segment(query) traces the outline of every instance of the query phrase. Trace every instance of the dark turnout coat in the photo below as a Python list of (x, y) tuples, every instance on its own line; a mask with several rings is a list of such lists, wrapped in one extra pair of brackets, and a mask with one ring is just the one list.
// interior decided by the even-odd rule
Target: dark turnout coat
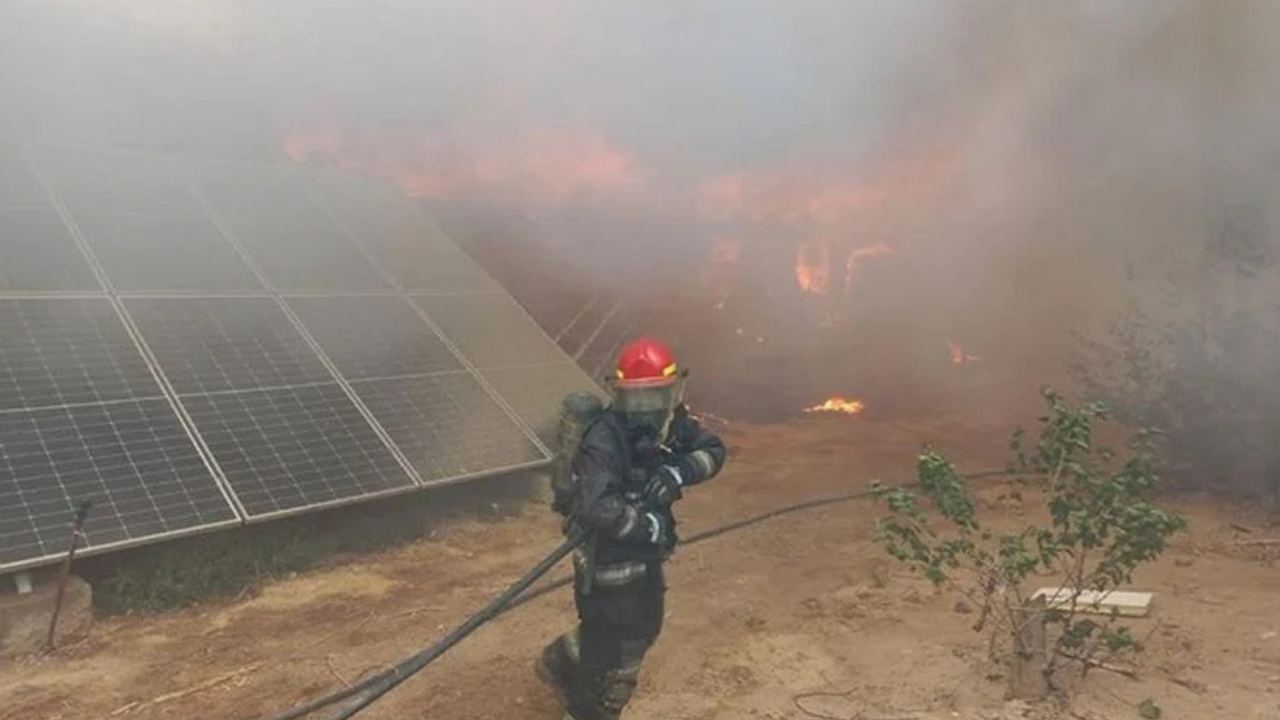
[(571, 467), (574, 477), (573, 515), (596, 537), (595, 564), (661, 559), (664, 549), (651, 541), (653, 521), (649, 514), (661, 515), (667, 527), (674, 530), (675, 520), (670, 507), (652, 508), (645, 504), (642, 491), (648, 478), (664, 465), (676, 466), (684, 480), (682, 488), (686, 489), (711, 479), (720, 472), (726, 457), (725, 445), (716, 434), (703, 426), (681, 405), (677, 409), (664, 443), (656, 447), (639, 446), (628, 437), (621, 421), (611, 410), (587, 428)]

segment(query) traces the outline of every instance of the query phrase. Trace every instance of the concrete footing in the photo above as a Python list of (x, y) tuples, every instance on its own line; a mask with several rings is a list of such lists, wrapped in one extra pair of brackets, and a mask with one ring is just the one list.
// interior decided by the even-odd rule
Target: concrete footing
[[(40, 652), (44, 649), (57, 595), (58, 578), (56, 573), (34, 575), (35, 582), (31, 592), (21, 595), (10, 581), (0, 587), (0, 658), (9, 659)], [(92, 624), (92, 590), (88, 583), (72, 574), (68, 579), (58, 617), (55, 639), (55, 647), (86, 636)]]

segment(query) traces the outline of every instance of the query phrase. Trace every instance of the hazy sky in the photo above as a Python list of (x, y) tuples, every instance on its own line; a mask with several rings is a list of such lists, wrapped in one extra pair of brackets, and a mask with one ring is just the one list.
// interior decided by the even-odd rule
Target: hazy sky
[(768, 163), (803, 153), (815, 158), (859, 153), (880, 133), (910, 89), (902, 78), (923, 78), (926, 62), (963, 3), (910, 0), (887, 2), (694, 2), (478, 0), (368, 0), (362, 1), (260, 0), (24, 0), (7, 39), (21, 59), (10, 65), (46, 133), (75, 134), (90, 132), (73, 126), (89, 119), (69, 107), (94, 108), (99, 127), (126, 137), (134, 133), (125, 117), (154, 134), (204, 139), (268, 120), (285, 125), (333, 118), (363, 126), (441, 131), (474, 141), (517, 133), (594, 131), (657, 162), (671, 158), (714, 165)]
[[(494, 187), (574, 202), (598, 213), (621, 204), (633, 211), (692, 199), (698, 187), (744, 175), (748, 205), (794, 209), (849, 203), (841, 222), (861, 228), (873, 223), (865, 197), (907, 198), (875, 212), (916, 220), (911, 234), (954, 238), (970, 258), (997, 251), (1003, 260), (1050, 246), (1131, 247), (1158, 255), (1167, 238), (1189, 234), (1190, 207), (1217, 194), (1222, 205), (1260, 203), (1276, 173), (1280, 2), (1260, 0), (635, 0), (8, 0), (0, 14), (0, 128), (58, 138), (158, 146), (203, 154), (279, 154), (289, 136), (304, 135), (395, 174), (420, 175), (421, 188)], [(945, 183), (950, 204), (929, 206), (902, 187)], [(920, 170), (947, 159), (948, 175)], [(817, 232), (805, 226), (789, 242)]]

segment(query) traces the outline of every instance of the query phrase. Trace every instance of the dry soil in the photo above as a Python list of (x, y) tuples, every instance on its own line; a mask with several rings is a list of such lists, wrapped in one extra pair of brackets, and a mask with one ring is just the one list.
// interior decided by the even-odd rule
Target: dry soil
[[(1005, 683), (951, 592), (937, 590), (893, 564), (870, 539), (878, 508), (866, 500), (793, 515), (680, 550), (671, 563), (668, 623), (649, 659), (628, 719), (729, 720), (740, 718), (939, 719), (950, 718), (1139, 718), (1135, 705), (1152, 698), (1168, 720), (1276, 720), (1280, 715), (1280, 582), (1274, 547), (1236, 543), (1280, 534), (1248, 511), (1197, 498), (1170, 501), (1192, 516), (1193, 527), (1157, 565), (1141, 572), (1133, 587), (1156, 593), (1152, 617), (1134, 621), (1135, 633), (1149, 637), (1149, 650), (1135, 661), (1137, 680), (1101, 671), (1090, 675), (1067, 708), (1025, 706), (1004, 700)], [(417, 543), (270, 585), (253, 596), (164, 615), (100, 620), (87, 639), (49, 656), (0, 668), (0, 718), (61, 720), (192, 718), (259, 719), (390, 664), (437, 639), (503, 588), (559, 542), (558, 525), (544, 507), (533, 506), (502, 522), (458, 522)], [(682, 530), (687, 534), (795, 501), (863, 487), (871, 478), (908, 478), (920, 442), (938, 442), (967, 470), (999, 466), (1009, 425), (975, 423), (963, 408), (912, 422), (808, 415), (783, 425), (721, 427), (732, 447), (731, 463), (720, 477), (681, 500)], [(367, 719), (558, 720), (558, 708), (530, 672), (537, 649), (573, 622), (571, 597), (563, 590), (498, 619), (365, 712)], [(1025, 509), (990, 502), (986, 512), (1014, 522)]]

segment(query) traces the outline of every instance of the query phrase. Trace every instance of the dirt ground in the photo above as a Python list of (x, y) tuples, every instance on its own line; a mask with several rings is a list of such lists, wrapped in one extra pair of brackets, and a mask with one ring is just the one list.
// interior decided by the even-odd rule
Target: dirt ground
[[(1193, 527), (1158, 564), (1135, 577), (1134, 588), (1156, 593), (1153, 616), (1134, 621), (1135, 635), (1150, 636), (1148, 651), (1136, 660), (1138, 680), (1104, 672), (1091, 674), (1066, 711), (1005, 702), (1003, 682), (950, 592), (939, 592), (892, 564), (870, 538), (877, 509), (868, 502), (844, 504), (773, 520), (681, 550), (670, 564), (668, 618), (627, 718), (675, 720), (730, 720), (738, 718), (987, 719), (1060, 717), (1111, 720), (1140, 717), (1134, 707), (1148, 697), (1159, 705), (1166, 720), (1275, 720), (1280, 717), (1280, 573), (1274, 548), (1235, 543), (1280, 533), (1250, 511), (1187, 498), (1174, 503), (1192, 516)], [(545, 508), (533, 505), (516, 517), (497, 522), (459, 521), (420, 542), (271, 585), (256, 596), (160, 616), (114, 618), (97, 621), (90, 638), (49, 657), (0, 668), (0, 717), (27, 720), (194, 718), (250, 720), (270, 715), (389, 664), (433, 642), (512, 581), (559, 541), (558, 525)], [(733, 455), (723, 475), (681, 500), (682, 531), (685, 535), (792, 502), (862, 487), (871, 479), (907, 480), (920, 442), (936, 441), (966, 469), (999, 467), (1011, 421), (977, 423), (963, 408), (914, 421), (808, 416), (784, 425), (723, 427)], [(559, 720), (558, 709), (530, 670), (538, 648), (573, 621), (571, 598), (564, 589), (498, 619), (365, 712), (361, 718)]]

